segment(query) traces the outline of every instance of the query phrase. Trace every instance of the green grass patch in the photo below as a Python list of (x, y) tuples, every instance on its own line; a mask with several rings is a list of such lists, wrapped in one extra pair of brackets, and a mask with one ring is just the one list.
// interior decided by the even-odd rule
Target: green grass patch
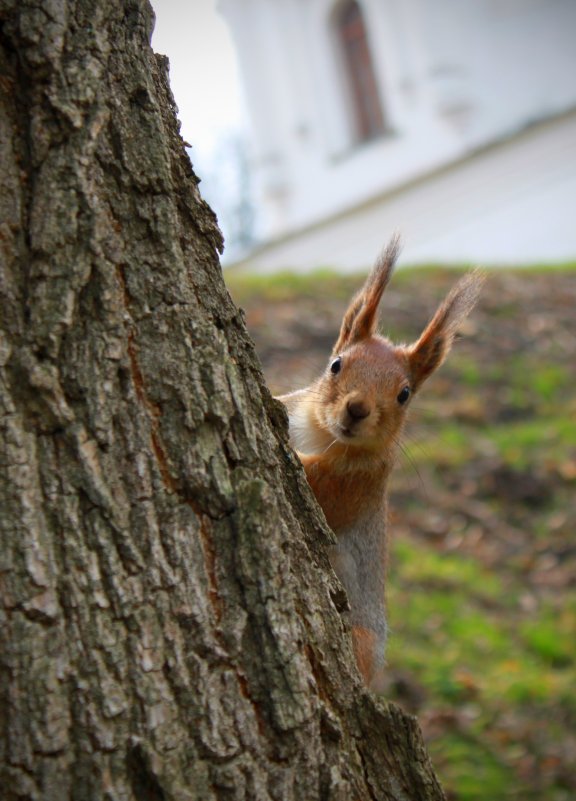
[[(451, 589), (462, 589), (488, 600), (502, 597), (503, 591), (500, 578), (495, 574), (482, 569), (476, 561), (457, 554), (441, 553), (433, 549), (416, 547), (413, 541), (395, 541), (394, 548), (395, 567), (399, 572), (404, 582), (429, 586), (431, 583), (447, 591)], [(450, 604), (449, 593), (447, 599)]]
[(529, 388), (538, 395), (541, 400), (545, 402), (555, 401), (560, 393), (569, 386), (569, 383), (574, 381), (573, 371), (569, 371), (565, 366), (558, 364), (551, 364), (537, 367), (539, 368), (530, 373), (526, 372), (522, 373), (523, 378)]
[(454, 368), (458, 375), (459, 380), (468, 386), (474, 388), (482, 386), (486, 381), (484, 370), (482, 365), (475, 360), (460, 357), (456, 363)]
[(576, 261), (562, 261), (564, 262), (548, 263), (536, 263), (524, 266), (520, 265), (512, 269), (520, 269), (527, 274), (533, 273), (534, 274), (540, 274), (543, 272), (557, 272), (559, 273), (576, 271)]
[(475, 713), (470, 717), (456, 717), (452, 729), (445, 724), (440, 734), (429, 741), (430, 751), (443, 783), (462, 801), (478, 801), (491, 798), (514, 801), (539, 797), (520, 785), (514, 767), (519, 757), (512, 742), (501, 746), (492, 733), (495, 723), (503, 715), (524, 717), (529, 714), (555, 725), (557, 739), (562, 736), (562, 725), (557, 719), (559, 707), (568, 715), (576, 716), (576, 701), (573, 690), (574, 682), (575, 647), (573, 633), (576, 629), (576, 593), (559, 612), (552, 604), (530, 613), (522, 611), (518, 600), (524, 590), (521, 581), (508, 578), (505, 583), (473, 560), (451, 553), (441, 553), (423, 543), (395, 542), (391, 558), (393, 566), (389, 589), (392, 632), (387, 659), (392, 668), (399, 666), (417, 679), (435, 709), (465, 710), (471, 705)]
[(527, 646), (540, 660), (554, 667), (565, 667), (576, 664), (576, 639), (574, 635), (576, 631), (576, 609), (570, 607), (558, 610), (549, 606), (544, 609), (533, 619), (525, 622), (521, 628), (521, 633)]
[[(573, 456), (576, 449), (576, 420), (559, 413), (555, 416), (544, 417), (540, 416), (524, 421), (505, 422), (485, 428), (472, 427), (460, 421), (444, 421), (434, 420), (434, 435), (429, 437), (420, 436), (417, 443), (406, 445), (408, 457), (416, 464), (428, 463), (440, 467), (457, 467), (483, 454), (490, 453), (501, 462), (517, 469), (532, 468), (536, 463), (541, 466), (559, 464)], [(424, 424), (432, 423), (433, 413), (421, 416)]]
[(492, 365), (488, 375), (488, 380), (499, 383), (513, 393), (516, 400), (521, 404), (529, 400), (552, 410), (563, 404), (567, 399), (566, 393), (574, 384), (573, 371), (563, 363), (540, 363), (531, 356), (517, 356), (510, 362), (504, 361), (498, 365)]
[[(246, 269), (228, 269), (224, 271), (225, 281), (233, 297), (238, 301), (256, 297), (266, 299), (283, 300), (301, 296), (319, 297), (326, 290), (334, 297), (342, 297), (347, 298), (360, 287), (371, 266), (367, 265), (366, 270), (352, 273), (342, 273), (330, 266), (319, 267), (309, 272), (298, 272), (290, 269), (267, 273), (253, 273)], [(458, 264), (451, 266), (433, 264), (404, 265), (394, 273), (394, 284), (399, 288), (408, 283), (412, 284), (422, 278), (431, 287), (438, 284), (444, 285), (449, 279), (455, 280), (470, 269), (470, 265)], [(531, 273), (576, 271), (576, 261), (556, 264), (519, 266), (527, 275)], [(493, 309), (493, 314), (505, 316), (511, 313), (517, 313), (517, 305), (503, 302)]]
[(306, 297), (317, 298), (328, 293), (332, 298), (349, 298), (361, 285), (364, 275), (342, 275), (329, 268), (320, 268), (309, 273), (300, 273), (289, 271), (282, 271), (270, 274), (255, 274), (231, 270), (225, 273), (226, 284), (235, 302), (240, 303), (257, 298), (261, 301), (288, 301)]
[(502, 801), (507, 797), (506, 789), (515, 787), (515, 779), (511, 770), (492, 750), (484, 745), (480, 737), (454, 732), (442, 736), (430, 743), (430, 751), (434, 762), (438, 767), (440, 774), (451, 787), (456, 788), (458, 801), (487, 801), (492, 798)]
[[(470, 437), (461, 424), (434, 421), (434, 427), (435, 433), (433, 437), (425, 438), (421, 435), (414, 444), (406, 443), (406, 451), (407, 459), (417, 465), (421, 463), (431, 463), (439, 467), (448, 466), (455, 466), (465, 463), (474, 456), (474, 447)], [(428, 422), (426, 416), (422, 416), (423, 422)]]
[(538, 463), (558, 463), (567, 458), (576, 447), (576, 420), (560, 416), (545, 418), (540, 417), (526, 422), (514, 423), (493, 427), (484, 434), (495, 445), (502, 460), (509, 465), (520, 468), (526, 468), (534, 465), (535, 454), (538, 453)]

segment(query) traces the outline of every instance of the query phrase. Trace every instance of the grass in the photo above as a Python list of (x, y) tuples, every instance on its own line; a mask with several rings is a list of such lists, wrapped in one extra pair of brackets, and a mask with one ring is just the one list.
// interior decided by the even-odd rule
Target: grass
[[(245, 300), (257, 298), (261, 300), (282, 300), (307, 296), (317, 298), (321, 293), (330, 292), (333, 297), (347, 299), (359, 286), (364, 277), (362, 273), (343, 274), (327, 265), (306, 273), (299, 273), (289, 270), (267, 273), (257, 274), (244, 270), (230, 269), (225, 271), (226, 283), (236, 302), (240, 304)], [(455, 265), (448, 267), (430, 264), (431, 265), (405, 265), (394, 274), (394, 285), (398, 287), (416, 282), (420, 279), (430, 280), (431, 275), (433, 279), (448, 276), (452, 279), (468, 270), (470, 265)], [(524, 276), (534, 274), (539, 275), (543, 272), (553, 273), (576, 272), (576, 262), (564, 262), (555, 264), (539, 265), (530, 265), (519, 268)], [(515, 310), (514, 304), (502, 304), (499, 309), (503, 313), (510, 313)]]
[[(424, 679), (434, 687), (436, 694), (448, 700), (458, 695), (464, 698), (471, 687), (488, 698), (499, 699), (510, 693), (519, 697), (546, 700), (551, 689), (563, 687), (566, 671), (576, 663), (576, 643), (572, 635), (576, 625), (576, 597), (560, 612), (550, 604), (539, 610), (537, 615), (523, 617), (516, 614), (523, 589), (520, 577), (513, 584), (507, 576), (506, 586), (501, 578), (470, 559), (453, 554), (441, 556), (432, 549), (404, 541), (395, 543), (393, 556), (394, 574), (389, 593), (392, 626), (395, 632), (389, 651), (389, 661), (401, 660), (407, 666), (425, 670)], [(490, 658), (491, 665), (486, 666), (486, 655)], [(402, 614), (394, 614), (393, 609), (402, 610)]]
[(457, 732), (442, 736), (430, 745), (430, 752), (433, 760), (441, 771), (446, 763), (446, 755), (450, 755), (450, 763), (453, 767), (453, 784), (458, 787), (459, 797), (472, 801), (487, 801), (487, 799), (500, 799), (501, 789), (514, 781), (513, 773), (493, 749), (483, 743), (482, 738), (476, 735)]
[(344, 276), (329, 268), (319, 268), (309, 273), (297, 273), (290, 271), (281, 271), (271, 274), (256, 274), (231, 270), (226, 272), (225, 276), (226, 284), (236, 303), (241, 305), (248, 300), (253, 300), (256, 296), (263, 302), (267, 301), (274, 302), (283, 301), (305, 297), (317, 298), (319, 293), (330, 292), (334, 298), (343, 297), (345, 300), (358, 284), (358, 276)]
[[(576, 641), (574, 637), (576, 630), (576, 599), (570, 607), (559, 610), (549, 605), (540, 612), (538, 618), (524, 622), (520, 630), (524, 643), (538, 658), (554, 668), (563, 668), (571, 665), (576, 662)], [(572, 701), (576, 704), (576, 698), (572, 697)]]
[[(515, 774), (517, 763), (526, 757), (526, 746), (519, 746), (514, 734), (506, 731), (506, 715), (513, 718), (519, 708), (523, 718), (529, 710), (533, 718), (553, 721), (560, 704), (572, 717), (576, 716), (576, 700), (573, 692), (576, 649), (573, 633), (576, 629), (576, 596), (562, 612), (548, 604), (535, 615), (520, 615), (518, 602), (524, 590), (520, 580), (510, 583), (471, 559), (455, 554), (439, 555), (432, 546), (397, 540), (392, 554), (393, 571), (389, 591), (392, 633), (388, 655), (388, 662), (415, 676), (429, 698), (427, 705), (446, 714), (453, 709), (453, 722), (429, 740), (431, 754), (443, 780), (456, 798), (466, 801), (485, 799), (569, 799), (562, 786), (547, 788), (548, 795), (533, 794), (529, 784), (523, 785)], [(561, 724), (557, 737), (569, 734)]]
[(503, 464), (515, 469), (525, 469), (531, 467), (537, 458), (541, 465), (561, 465), (571, 457), (576, 447), (576, 420), (571, 417), (557, 417), (551, 418), (537, 418), (521, 422), (515, 422), (496, 425), (476, 436), (476, 441), (470, 438), (469, 432), (463, 429), (461, 421), (447, 422), (439, 429), (437, 421), (432, 437), (412, 448), (408, 444), (408, 455), (419, 465), (427, 461), (438, 466), (457, 468), (471, 460), (478, 451), (478, 447), (483, 451), (492, 453)]
[(503, 462), (518, 467), (527, 467), (533, 465), (537, 453), (540, 461), (559, 463), (568, 458), (576, 446), (576, 420), (560, 417), (561, 418), (539, 419), (495, 428), (490, 434), (490, 439), (494, 443)]

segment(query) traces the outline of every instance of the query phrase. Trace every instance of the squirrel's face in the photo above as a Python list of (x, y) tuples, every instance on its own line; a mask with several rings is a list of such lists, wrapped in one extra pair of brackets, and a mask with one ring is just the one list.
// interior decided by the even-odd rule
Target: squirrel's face
[(323, 375), (307, 389), (284, 397), (289, 409), (291, 439), (294, 446), (303, 454), (326, 454), (329, 460), (341, 458), (345, 465), (351, 453), (375, 452), (383, 463), (393, 453), (400, 436), (411, 396), (442, 363), (450, 349), (459, 325), (476, 303), (483, 279), (482, 273), (472, 272), (461, 279), (451, 290), (417, 340), (412, 345), (396, 346), (376, 333), (378, 305), (391, 275), (398, 252), (399, 242), (395, 236), (377, 261), (360, 292), (353, 298), (344, 315), (332, 357)]
[(343, 349), (342, 353), (333, 355), (325, 372), (318, 382), (317, 390), (321, 395), (323, 402), (316, 407), (319, 425), (333, 438), (343, 444), (381, 452), (393, 450), (401, 432), (412, 392), (409, 358), (404, 349), (393, 345), (387, 340), (377, 335)]

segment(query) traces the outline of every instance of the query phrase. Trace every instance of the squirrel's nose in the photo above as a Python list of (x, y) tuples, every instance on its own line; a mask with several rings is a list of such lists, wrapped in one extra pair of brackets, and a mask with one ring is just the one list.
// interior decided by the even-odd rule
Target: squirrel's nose
[(369, 416), (370, 412), (370, 408), (365, 402), (360, 400), (354, 401), (349, 401), (346, 406), (349, 416), (354, 420), (361, 420)]

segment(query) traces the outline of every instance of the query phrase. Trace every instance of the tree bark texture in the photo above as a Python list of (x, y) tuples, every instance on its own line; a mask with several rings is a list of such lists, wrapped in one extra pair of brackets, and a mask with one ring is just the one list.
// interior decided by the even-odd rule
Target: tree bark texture
[(164, 57), (155, 57), (149, 45), (154, 15), (145, 0), (0, 0), (0, 369), (1, 552), (0, 557), (0, 796), (7, 801), (195, 801), (217, 799), (332, 801), (443, 799), (414, 720), (369, 696), (360, 685), (342, 612), (347, 601), (326, 560), (331, 535), (310, 493), (300, 465), (287, 444), (285, 414), (268, 393), (242, 317), (226, 292), (218, 260), (221, 238), (214, 215), (202, 199), (179, 133)]

